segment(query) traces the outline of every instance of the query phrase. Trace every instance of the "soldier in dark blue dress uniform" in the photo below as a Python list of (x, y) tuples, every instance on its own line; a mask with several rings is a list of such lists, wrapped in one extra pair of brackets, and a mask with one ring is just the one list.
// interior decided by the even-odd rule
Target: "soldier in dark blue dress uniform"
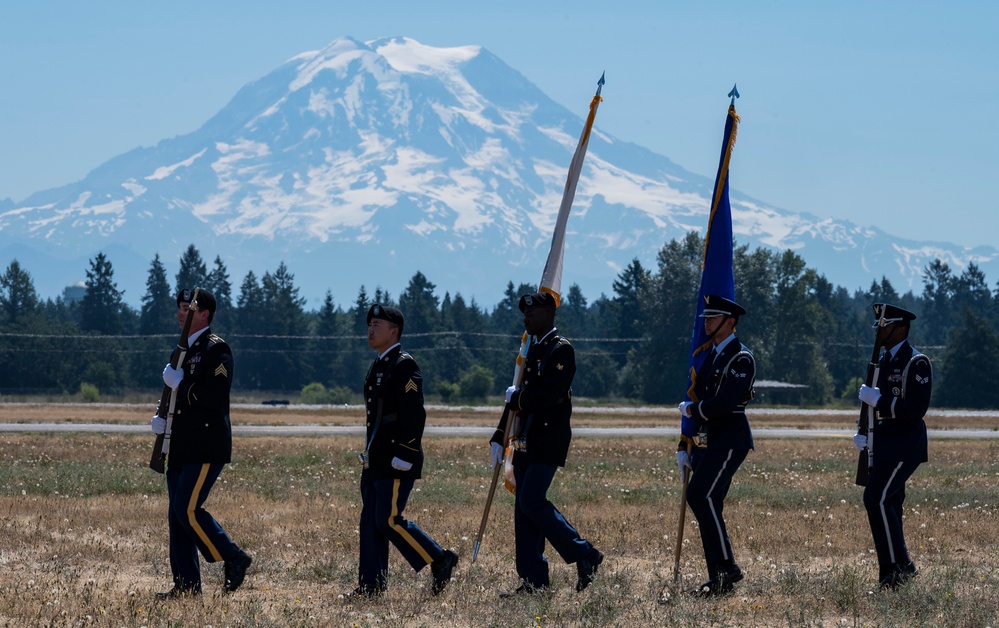
[[(216, 310), (216, 301), (211, 293), (201, 290), (198, 294), (188, 338), (189, 347), (183, 363), (176, 370), (168, 364), (163, 372), (164, 383), (173, 389), (176, 399), (166, 471), (169, 502), (170, 561), (173, 578), (173, 589), (156, 595), (163, 599), (201, 592), (202, 586), (198, 555), (199, 551), (208, 562), (224, 561), (224, 591), (235, 591), (242, 583), (252, 559), (234, 543), (203, 505), (225, 464), (231, 461), (230, 391), (233, 375), (233, 356), (230, 348), (222, 338), (211, 332), (209, 325)], [(183, 329), (194, 294), (193, 290), (182, 290), (177, 297), (179, 324)], [(152, 421), (153, 432), (163, 434), (166, 428), (166, 419), (156, 415)]]
[[(679, 409), (686, 420), (677, 453), (678, 464), (682, 473), (693, 470), (687, 490), (687, 502), (699, 525), (709, 579), (690, 593), (704, 597), (732, 592), (733, 585), (743, 579), (743, 572), (735, 562), (723, 515), (724, 502), (734, 475), (755, 445), (745, 410), (746, 404), (752, 399), (756, 370), (754, 357), (734, 334), (738, 319), (747, 311), (732, 300), (708, 294), (703, 314), (705, 331), (714, 344), (711, 353), (705, 360), (695, 380), (695, 402), (682, 402)], [(692, 439), (696, 445), (688, 458), (687, 443)]]
[[(549, 565), (543, 554), (546, 542), (550, 543), (566, 563), (577, 565), (577, 591), (583, 591), (591, 582), (605, 556), (588, 541), (584, 539), (547, 498), (547, 492), (558, 468), (565, 465), (571, 438), (571, 385), (576, 369), (573, 349), (569, 341), (558, 335), (554, 322), (557, 302), (551, 293), (541, 292), (520, 297), (519, 308), (524, 314), (524, 328), (532, 339), (526, 357), (521, 385), (507, 389), (507, 404), (521, 414), (524, 427), (513, 457), (513, 466), (516, 485), (515, 523), (516, 569), (521, 582), (515, 593), (534, 593), (549, 587)], [(491, 440), (492, 461), (494, 465), (502, 461), (506, 418), (505, 414)]]
[(876, 410), (874, 429), (869, 433), (865, 424), (854, 438), (857, 449), (869, 448), (871, 466), (863, 496), (879, 563), (879, 585), (881, 589), (895, 590), (916, 575), (916, 567), (909, 556), (904, 538), (902, 520), (906, 481), (921, 463), (928, 460), (928, 447), (926, 426), (923, 418), (928, 410), (932, 385), (932, 367), (929, 359), (911, 346), (907, 339), (915, 314), (891, 304), (875, 304), (877, 344), (885, 349), (880, 359), (878, 379), (874, 387), (862, 385), (858, 398)]
[(416, 480), (421, 477), (424, 457), (421, 443), (426, 419), (423, 394), (423, 379), (418, 365), (411, 355), (403, 351), (399, 341), (404, 325), (404, 315), (396, 308), (374, 304), (367, 313), (369, 346), (379, 352), (365, 378), (364, 388), (366, 415), (366, 447), (360, 457), (364, 467), (359, 481), (362, 504), (359, 527), (359, 584), (347, 597), (376, 597), (386, 590), (390, 541), (417, 572), (430, 564), (433, 580), (431, 590), (434, 595), (441, 593), (451, 578), (459, 557), (455, 552), (443, 549), (415, 523), (404, 518), (403, 511)]

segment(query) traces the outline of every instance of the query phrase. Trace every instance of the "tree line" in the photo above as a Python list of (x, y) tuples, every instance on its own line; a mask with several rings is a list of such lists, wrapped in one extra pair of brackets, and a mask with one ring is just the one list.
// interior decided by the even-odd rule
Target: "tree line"
[[(537, 290), (536, 284), (510, 282), (492, 310), (440, 289), (418, 270), (401, 293), (394, 296), (377, 286), (371, 293), (362, 285), (351, 302), (337, 302), (328, 290), (319, 309), (309, 310), (285, 263), (259, 276), (250, 270), (236, 289), (220, 256), (210, 266), (192, 244), (183, 253), (172, 286), (159, 254), (152, 260), (139, 310), (125, 303), (114, 279), (113, 263), (101, 252), (89, 261), (82, 298), (40, 299), (29, 272), (14, 259), (0, 278), (0, 394), (75, 393), (83, 386), (108, 394), (160, 389), (160, 373), (178, 337), (175, 296), (179, 289), (200, 286), (214, 293), (219, 307), (211, 328), (228, 340), (235, 354), (235, 390), (268, 394), (299, 394), (305, 402), (342, 403), (356, 401), (372, 354), (366, 343), (366, 313), (371, 303), (399, 306), (407, 317), (402, 343), (421, 363), (428, 394), (446, 401), (482, 400), (500, 393), (510, 382), (522, 328), (518, 296)], [(797, 385), (792, 392), (760, 382), (757, 401), (817, 406), (854, 401), (873, 342), (871, 303), (889, 301), (918, 313), (910, 340), (934, 361), (934, 406), (980, 408), (999, 407), (999, 375), (989, 370), (968, 377), (967, 364), (984, 364), (999, 351), (999, 283), (993, 292), (976, 264), (958, 270), (937, 259), (923, 270), (921, 294), (898, 293), (888, 280), (873, 281), (868, 289), (851, 291), (832, 284), (794, 252), (737, 246), (734, 252), (736, 299), (748, 310), (736, 332), (757, 358), (758, 379)], [(576, 283), (565, 290), (556, 323), (576, 348), (578, 370), (573, 388), (574, 396), (659, 404), (674, 403), (683, 397), (695, 296), (698, 290), (704, 239), (695, 232), (664, 244), (652, 269), (634, 259), (614, 280), (612, 293), (589, 301)]]

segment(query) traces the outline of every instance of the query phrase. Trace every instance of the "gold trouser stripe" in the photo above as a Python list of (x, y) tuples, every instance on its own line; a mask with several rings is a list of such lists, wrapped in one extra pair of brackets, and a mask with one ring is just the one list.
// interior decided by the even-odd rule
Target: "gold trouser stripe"
[(193, 490), (191, 494), (187, 509), (188, 522), (191, 527), (208, 549), (210, 554), (215, 561), (223, 560), (217, 548), (210, 541), (206, 533), (197, 521), (195, 514), (197, 506), (198, 497), (210, 467), (208, 463), (202, 465), (200, 474)]
[(395, 479), (393, 483), (393, 489), (391, 513), (389, 520), (389, 526), (397, 532), (428, 564), (432, 562), (432, 559), (428, 553), (408, 532), (404, 527), (396, 524), (395, 520), (398, 514), (397, 506), (398, 500), (398, 494), (401, 480)]

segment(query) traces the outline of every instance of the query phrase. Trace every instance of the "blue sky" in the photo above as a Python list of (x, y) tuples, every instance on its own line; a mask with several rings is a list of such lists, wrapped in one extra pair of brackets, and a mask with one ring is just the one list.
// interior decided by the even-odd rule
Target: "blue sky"
[(240, 89), (299, 52), (320, 48), (340, 35), (365, 40), (386, 36), (407, 36), (433, 46), (480, 44), (526, 76), (557, 101), (584, 116), (596, 79), (606, 69), (607, 83), (596, 126), (604, 132), (664, 154), (691, 172), (714, 176), (728, 92), (737, 81), (742, 97), (736, 104), (742, 119), (731, 175), (733, 188), (778, 207), (875, 226), (913, 240), (943, 240), (965, 245), (997, 244), (999, 212), (992, 189), (998, 163), (999, 125), (992, 117), (999, 98), (999, 2), (818, 2), (784, 1), (684, 3), (666, 1), (476, 2), (262, 2), (254, 0), (168, 3), (54, 0), (0, 4), (0, 156), (0, 197), (21, 200), (33, 192), (78, 180), (105, 161), (130, 149), (196, 130)]

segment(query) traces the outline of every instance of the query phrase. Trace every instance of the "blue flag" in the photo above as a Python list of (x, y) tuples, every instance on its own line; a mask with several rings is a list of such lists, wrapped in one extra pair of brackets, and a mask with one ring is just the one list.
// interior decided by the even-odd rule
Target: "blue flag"
[[(720, 160), (714, 188), (706, 235), (701, 280), (695, 311), (691, 341), (686, 400), (696, 402), (695, 389), (697, 374), (711, 349), (711, 340), (705, 332), (702, 315), (705, 305), (705, 296), (717, 295), (734, 301), (733, 238), (728, 176), (730, 159), (736, 140), (739, 117), (736, 112), (733, 99), (727, 114)], [(694, 418), (682, 417), (681, 434), (692, 438), (696, 432)]]

